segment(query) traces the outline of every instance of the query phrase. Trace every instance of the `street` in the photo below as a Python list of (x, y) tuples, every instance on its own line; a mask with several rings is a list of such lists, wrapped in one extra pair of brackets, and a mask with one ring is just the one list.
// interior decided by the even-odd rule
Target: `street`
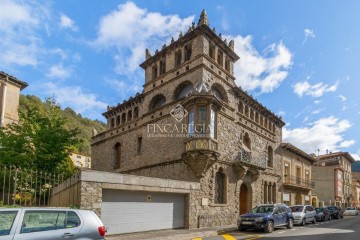
[(220, 233), (218, 236), (214, 236), (205, 238), (193, 238), (193, 240), (218, 240), (222, 239), (231, 240), (250, 240), (259, 239), (263, 240), (272, 239), (311, 240), (321, 240), (319, 239), (334, 240), (342, 239), (351, 240), (355, 240), (359, 239), (360, 229), (359, 227), (360, 223), (360, 217), (356, 216), (348, 216), (343, 219), (335, 220), (324, 222), (318, 222), (314, 225), (315, 224), (308, 224), (305, 226), (295, 226), (291, 229), (281, 228), (276, 229), (273, 233), (269, 234), (265, 233), (261, 231), (254, 231), (250, 230), (245, 232), (236, 231)]

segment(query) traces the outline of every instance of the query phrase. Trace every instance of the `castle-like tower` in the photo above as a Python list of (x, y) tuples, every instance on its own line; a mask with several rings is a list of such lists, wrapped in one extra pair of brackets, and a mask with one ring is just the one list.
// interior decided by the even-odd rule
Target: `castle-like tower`
[(144, 91), (116, 106), (109, 107), (103, 115), (107, 118), (108, 129), (92, 138), (92, 169), (97, 170), (196, 182), (200, 183), (201, 188), (198, 192), (186, 195), (185, 227), (191, 228), (235, 224), (239, 213), (247, 211), (257, 204), (280, 201), (281, 158), (278, 151), (281, 141), (283, 121), (235, 84), (234, 63), (240, 59), (234, 51), (234, 41), (221, 38), (221, 34), (217, 34), (215, 28), (211, 29), (206, 12), (203, 11), (197, 24), (193, 23), (185, 34), (180, 33), (177, 40), (172, 39), (169, 45), (164, 44), (160, 50), (156, 50), (153, 54), (146, 50), (146, 60), (140, 65), (145, 71)]

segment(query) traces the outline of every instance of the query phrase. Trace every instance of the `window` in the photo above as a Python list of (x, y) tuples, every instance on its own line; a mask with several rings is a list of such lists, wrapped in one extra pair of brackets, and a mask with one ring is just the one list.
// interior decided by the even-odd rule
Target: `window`
[(241, 101), (238, 106), (238, 109), (239, 113), (243, 114), (244, 110), (244, 106)]
[(223, 67), (223, 55), (222, 51), (218, 50), (217, 61), (218, 64)]
[(18, 211), (1, 211), (0, 214), (0, 236), (2, 236), (9, 235), (14, 221)]
[(111, 118), (110, 123), (110, 127), (113, 128), (114, 128), (115, 124), (115, 119), (113, 118)]
[(189, 119), (188, 124), (188, 132), (190, 136), (193, 134), (194, 134), (194, 109), (191, 109), (188, 114), (189, 118), (187, 119)]
[(199, 133), (206, 133), (207, 119), (207, 107), (205, 106), (200, 106), (202, 107), (198, 107), (197, 124), (198, 129), (196, 129), (196, 132)]
[(138, 118), (139, 116), (139, 109), (140, 108), (136, 107), (134, 109), (134, 118)]
[(248, 151), (251, 151), (251, 141), (249, 136), (248, 133), (245, 133), (244, 140), (243, 139), (244, 144), (248, 149)]
[(182, 54), (181, 50), (177, 50), (179, 51), (175, 52), (175, 67), (176, 67), (180, 65), (181, 65), (182, 55)]
[(186, 81), (179, 84), (179, 85), (176, 89), (174, 95), (174, 99), (176, 100), (187, 96), (193, 92), (194, 90), (193, 85), (190, 81)]
[(212, 106), (200, 105), (195, 105), (189, 110), (188, 111), (188, 132), (189, 136), (193, 136), (206, 137), (216, 138), (216, 110), (211, 107)]
[(26, 233), (46, 231), (53, 230), (72, 228), (80, 226), (81, 222), (78, 216), (75, 212), (71, 211), (43, 211), (29, 210), (25, 212), (21, 230), (21, 233)]
[(215, 138), (215, 112), (212, 108), (211, 110), (210, 117), (210, 136), (211, 138)]
[(258, 123), (259, 123), (259, 115), (257, 111), (255, 114), (255, 122)]
[(128, 113), (128, 119), (127, 117), (128, 121), (132, 120), (132, 110), (129, 110)]
[(191, 59), (192, 52), (192, 48), (191, 44), (189, 44), (185, 46), (184, 50), (185, 54), (184, 53), (185, 57), (185, 61), (187, 61)]
[(114, 163), (114, 169), (117, 169), (121, 167), (121, 145), (120, 143), (116, 143), (114, 147), (115, 162)]
[(221, 100), (224, 100), (224, 98), (222, 94), (219, 90), (220, 89), (214, 88), (212, 88), (212, 92), (215, 97)]
[(166, 71), (166, 60), (164, 59), (160, 61), (160, 75), (164, 74)]
[(215, 60), (215, 45), (213, 44), (209, 44), (209, 55), (211, 59)]
[(251, 108), (250, 113), (250, 119), (253, 120), (254, 120), (254, 112)]
[(225, 180), (225, 176), (222, 171), (222, 169), (221, 167), (217, 173), (216, 172), (215, 179), (215, 203), (218, 204), (225, 204), (225, 194), (226, 190), (225, 185), (226, 185)]
[(122, 113), (121, 120), (121, 124), (125, 124), (126, 122), (126, 113)]
[(150, 102), (149, 107), (149, 111), (152, 111), (163, 106), (164, 104), (165, 106), (166, 100), (166, 99), (164, 95), (163, 94), (159, 94), (152, 98), (152, 100)]
[(246, 106), (245, 109), (245, 116), (249, 118), (249, 107)]
[(81, 156), (79, 155), (77, 155), (77, 159), (81, 159)]
[(284, 168), (284, 182), (286, 183), (290, 183), (290, 164), (286, 162), (285, 161)]
[(155, 80), (157, 77), (157, 72), (158, 70), (156, 62), (155, 64), (152, 68), (152, 80)]
[(300, 167), (296, 167), (296, 183), (299, 184), (300, 184), (301, 180), (301, 168)]
[(120, 120), (120, 116), (119, 114), (116, 118), (116, 126), (119, 126), (121, 122)]
[(273, 148), (270, 146), (269, 145), (267, 151), (268, 149), (267, 153), (268, 152), (267, 156), (268, 154), (268, 159), (267, 163), (268, 167), (273, 167)]
[(140, 137), (138, 138), (137, 147), (137, 153), (140, 154), (142, 149), (142, 137)]
[(230, 72), (230, 60), (227, 58), (226, 57), (225, 64), (225, 70), (229, 72)]

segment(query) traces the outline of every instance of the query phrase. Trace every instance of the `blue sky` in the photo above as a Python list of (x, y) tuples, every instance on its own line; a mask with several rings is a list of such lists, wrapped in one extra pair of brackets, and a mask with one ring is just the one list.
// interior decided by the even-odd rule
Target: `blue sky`
[(53, 95), (62, 107), (70, 107), (88, 118), (104, 120), (101, 115), (108, 105), (114, 105), (141, 91), (144, 80), (143, 70), (138, 66), (144, 59), (145, 48), (149, 48), (151, 52), (169, 42), (172, 36), (176, 39), (180, 31), (186, 31), (193, 21), (197, 22), (201, 10), (205, 8), (209, 17), (210, 25), (227, 38), (235, 40), (235, 50), (240, 57), (235, 66), (236, 83), (247, 91), (284, 120), (287, 124), (283, 130), (283, 138), (309, 153), (332, 151), (347, 151), (360, 161), (360, 108), (359, 104), (360, 74), (360, 1), (299, 1), (274, 0), (270, 1), (249, 0), (245, 1), (176, 1), (164, 0), (160, 1), (64, 0), (58, 1), (0, 0), (0, 69), (30, 84), (22, 94), (33, 94), (43, 98)]

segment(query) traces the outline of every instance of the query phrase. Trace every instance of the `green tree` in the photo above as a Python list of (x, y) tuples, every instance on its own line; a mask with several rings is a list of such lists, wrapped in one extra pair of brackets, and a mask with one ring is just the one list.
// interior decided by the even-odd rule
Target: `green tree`
[(79, 140), (77, 136), (80, 132), (78, 128), (70, 129), (63, 128), (67, 119), (61, 113), (60, 106), (56, 104), (52, 99), (48, 98), (45, 103), (45, 110), (41, 110), (38, 106), (29, 106), (25, 109), (20, 109), (19, 112), (20, 119), (19, 123), (10, 124), (7, 128), (2, 128), (0, 132), (0, 163), (7, 164), (13, 164), (21, 167), (32, 168), (51, 173), (58, 173), (62, 172), (69, 176), (76, 170), (69, 158), (69, 154), (73, 151), (74, 147), (79, 144)]

